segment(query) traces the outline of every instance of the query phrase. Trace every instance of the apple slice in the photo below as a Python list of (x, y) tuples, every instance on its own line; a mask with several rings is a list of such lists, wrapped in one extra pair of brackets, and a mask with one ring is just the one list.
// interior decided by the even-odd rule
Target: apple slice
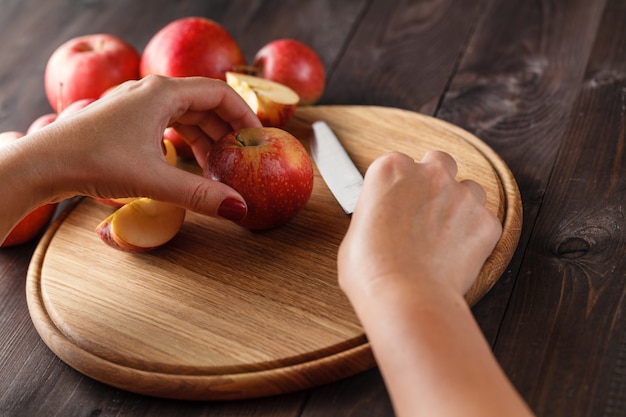
[(186, 212), (184, 208), (168, 203), (146, 198), (140, 198), (125, 205), (102, 221), (97, 227), (96, 231), (103, 242), (116, 249), (129, 252), (146, 252), (166, 244), (176, 235), (182, 226)]
[(243, 98), (260, 120), (264, 127), (280, 127), (286, 123), (295, 112), (299, 99), (298, 94), (290, 88), (282, 84), (269, 80), (251, 75), (234, 72), (226, 72), (226, 82)]
[[(168, 163), (173, 166), (176, 166), (177, 162), (177, 152), (175, 146), (172, 142), (167, 139), (163, 139), (163, 142), (165, 150), (165, 157)], [(116, 207), (121, 207), (133, 201), (138, 199), (138, 197), (122, 197), (120, 198), (96, 198), (97, 201), (104, 204)]]

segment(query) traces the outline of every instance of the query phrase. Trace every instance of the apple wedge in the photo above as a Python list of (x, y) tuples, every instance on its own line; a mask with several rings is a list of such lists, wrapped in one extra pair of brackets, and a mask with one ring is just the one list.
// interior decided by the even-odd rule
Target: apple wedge
[(116, 249), (129, 252), (146, 252), (166, 244), (178, 233), (184, 221), (186, 209), (172, 204), (146, 198), (139, 198), (123, 206), (105, 219), (97, 226), (96, 231), (103, 242)]
[[(165, 152), (165, 157), (168, 163), (173, 166), (176, 166), (177, 162), (177, 152), (174, 143), (173, 143), (167, 139), (163, 139), (163, 141)], [(96, 198), (97, 201), (104, 204), (116, 207), (121, 207), (129, 203), (138, 199), (140, 197), (122, 197), (120, 198)]]
[(255, 76), (236, 72), (226, 72), (226, 82), (243, 98), (260, 120), (264, 127), (281, 127), (291, 118), (295, 111), (299, 101), (299, 96), (294, 90), (282, 84), (269, 80)]

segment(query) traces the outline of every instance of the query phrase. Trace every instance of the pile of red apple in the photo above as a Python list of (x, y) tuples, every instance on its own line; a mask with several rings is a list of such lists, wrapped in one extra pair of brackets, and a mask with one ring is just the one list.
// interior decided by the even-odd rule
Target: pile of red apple
[[(325, 87), (325, 69), (317, 53), (304, 43), (291, 39), (281, 39), (270, 42), (258, 51), (251, 66), (247, 64), (237, 43), (219, 23), (202, 17), (187, 17), (170, 22), (152, 37), (141, 54), (131, 45), (118, 37), (108, 34), (95, 34), (76, 37), (59, 46), (49, 59), (45, 71), (44, 85), (47, 98), (54, 112), (38, 117), (27, 130), (27, 134), (85, 107), (119, 84), (153, 74), (175, 77), (204, 76), (224, 80), (246, 101), (266, 128), (245, 132), (234, 132), (215, 144), (215, 155), (204, 169), (208, 177), (227, 183), (241, 193), (248, 205), (248, 213), (241, 225), (253, 229), (265, 229), (275, 227), (291, 219), (307, 202), (312, 192), (313, 172), (310, 159), (299, 141), (279, 128), (289, 120), (298, 105), (312, 105), (320, 99)], [(129, 251), (146, 251), (166, 243), (177, 233), (184, 220), (184, 209), (145, 198), (123, 198), (104, 201), (121, 207), (98, 226), (97, 230), (103, 241), (116, 248)], [(49, 205), (35, 211), (20, 222), (1, 246), (10, 246), (23, 243), (35, 237), (51, 219), (55, 206)], [(164, 133), (168, 162), (175, 164), (178, 157), (192, 158), (193, 154), (184, 140), (169, 127)], [(267, 167), (266, 178), (248, 173), (245, 166), (260, 155), (281, 160), (281, 172), (273, 172)], [(19, 132), (0, 133), (0, 144), (24, 136)], [(228, 153), (237, 153), (238, 167), (225, 166)], [(273, 201), (258, 202), (260, 186), (273, 197)], [(280, 176), (282, 185), (277, 185), (276, 176)], [(256, 147), (258, 151), (248, 152), (250, 147)], [(295, 190), (290, 197), (286, 190)]]

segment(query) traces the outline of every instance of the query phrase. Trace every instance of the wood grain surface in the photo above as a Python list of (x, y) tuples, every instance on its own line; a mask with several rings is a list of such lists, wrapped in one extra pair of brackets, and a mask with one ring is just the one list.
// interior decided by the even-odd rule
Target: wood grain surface
[[(336, 282), (336, 253), (349, 221), (316, 171), (314, 193), (306, 208), (291, 222), (274, 230), (254, 233), (227, 222), (188, 212), (183, 229), (169, 244), (148, 254), (128, 254), (105, 246), (94, 232), (94, 227), (114, 209), (87, 198), (66, 212), (44, 236), (33, 258), (27, 281), (27, 299), (32, 318), (44, 342), (63, 360), (81, 372), (107, 384), (143, 394), (180, 399), (231, 399), (273, 395), (316, 386), (361, 372), (375, 366), (369, 346), (357, 319)], [(287, 128), (308, 147), (312, 122), (321, 118), (331, 125), (363, 173), (374, 158), (390, 149), (405, 152), (418, 160), (432, 148), (448, 151), (459, 160), (459, 179), (471, 178), (481, 183), (487, 191), (487, 207), (503, 221), (504, 234), (466, 298), (473, 305), (490, 289), (510, 261), (521, 231), (521, 204), (517, 186), (507, 166), (479, 139), (448, 123), (415, 113), (391, 108), (359, 106), (324, 106), (301, 108)]]
[[(223, 24), (239, 42), (249, 62), (261, 45), (280, 37), (294, 37), (314, 47), (327, 67), (327, 86), (320, 104), (392, 106), (435, 116), (473, 133), (498, 153), (512, 171), (519, 186), (524, 208), (523, 232), (512, 260), (492, 289), (471, 310), (505, 373), (537, 416), (572, 417), (612, 417), (626, 415), (626, 369), (625, 270), (626, 222), (623, 212), (626, 178), (624, 174), (624, 98), (626, 1), (620, 0), (560, 0), (526, 2), (515, 0), (432, 0), (426, 1), (364, 0), (154, 1), (103, 0), (3, 0), (0, 22), (0, 130), (24, 130), (38, 116), (51, 110), (43, 90), (43, 74), (47, 58), (58, 45), (74, 36), (103, 31), (122, 37), (141, 50), (155, 31), (175, 18), (191, 15), (207, 16)], [(83, 376), (60, 360), (45, 345), (31, 322), (24, 285), (28, 268), (38, 241), (0, 250), (0, 415), (10, 417), (35, 416), (164, 417), (343, 417), (352, 416), (391, 417), (395, 415), (382, 376), (376, 368), (308, 390), (253, 400), (195, 402), (153, 398), (118, 389)]]

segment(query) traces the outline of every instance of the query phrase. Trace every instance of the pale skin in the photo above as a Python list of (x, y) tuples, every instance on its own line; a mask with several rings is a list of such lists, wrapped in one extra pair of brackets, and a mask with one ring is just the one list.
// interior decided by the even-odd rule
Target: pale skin
[(486, 196), (484, 190), (474, 181), (456, 182), (457, 165), (450, 155), (440, 152), (429, 152), (418, 164), (403, 154), (391, 153), (378, 158), (367, 171), (363, 190), (352, 218), (349, 230), (340, 248), (338, 263), (340, 284), (352, 303), (362, 323), (387, 386), (396, 413), (399, 417), (408, 416), (532, 416), (531, 412), (501, 370), (471, 313), (464, 296), (501, 235), (501, 226), (497, 218), (484, 207)]
[[(473, 181), (455, 181), (456, 163), (448, 154), (432, 151), (419, 162), (397, 152), (384, 155), (375, 160), (366, 173), (364, 188), (338, 256), (339, 284), (351, 301), (365, 329), (398, 416), (528, 416), (532, 414), (499, 367), (463, 297), (500, 236), (501, 227), (497, 219), (484, 208), (485, 192)], [(245, 103), (223, 82), (201, 78), (179, 79), (152, 77), (136, 82), (129, 82), (85, 110), (0, 148), (0, 194), (6, 196), (0, 209), (0, 241), (20, 219), (36, 207), (77, 195), (105, 198), (141, 195), (172, 203), (209, 216), (229, 218), (245, 214), (245, 203), (235, 189), (168, 165), (164, 157), (160, 136), (166, 126), (174, 126), (189, 142), (199, 163), (203, 165), (214, 141), (232, 130), (261, 125)]]

